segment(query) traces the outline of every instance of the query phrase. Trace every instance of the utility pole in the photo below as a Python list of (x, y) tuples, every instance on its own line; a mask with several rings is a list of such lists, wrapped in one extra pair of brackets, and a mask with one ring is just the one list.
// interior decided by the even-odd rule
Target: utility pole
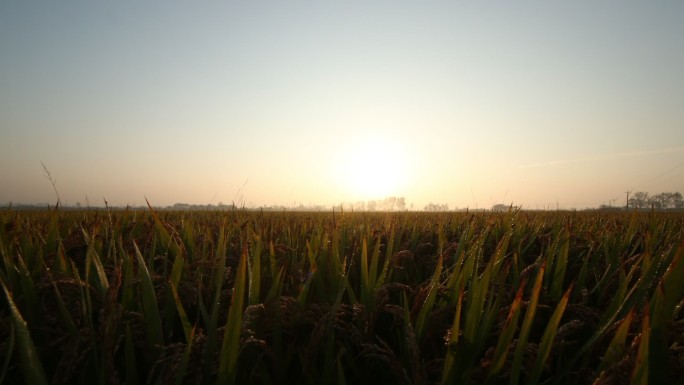
[(627, 191), (625, 192), (626, 194), (626, 211), (629, 211), (629, 195), (631, 191)]

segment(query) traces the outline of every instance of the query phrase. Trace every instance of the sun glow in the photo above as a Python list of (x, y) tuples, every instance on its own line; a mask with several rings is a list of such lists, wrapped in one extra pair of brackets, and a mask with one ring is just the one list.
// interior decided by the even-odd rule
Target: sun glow
[(380, 199), (390, 196), (400, 196), (407, 177), (407, 170), (400, 145), (394, 141), (381, 137), (362, 137), (342, 147), (336, 157), (335, 168), (335, 178), (350, 199), (359, 200), (369, 200)]

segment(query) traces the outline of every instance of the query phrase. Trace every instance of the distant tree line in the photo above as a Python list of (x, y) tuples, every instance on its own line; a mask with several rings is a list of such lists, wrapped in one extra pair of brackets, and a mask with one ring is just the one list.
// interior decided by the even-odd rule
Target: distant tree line
[(366, 211), (370, 212), (377, 211), (404, 211), (407, 209), (406, 202), (404, 197), (388, 197), (383, 199), (366, 201), (360, 201), (352, 203), (344, 203), (340, 205), (341, 208), (350, 209), (357, 211)]
[(629, 208), (636, 208), (638, 209), (643, 208), (666, 209), (672, 208), (679, 209), (684, 208), (684, 201), (681, 193), (677, 192), (672, 193), (668, 192), (665, 192), (650, 196), (647, 192), (634, 192), (628, 201)]
[(433, 212), (439, 212), (448, 211), (449, 209), (448, 204), (442, 204), (434, 203), (430, 202), (429, 204), (424, 207), (424, 211)]
[[(396, 197), (392, 196), (383, 199), (366, 201), (359, 201), (351, 203), (343, 203), (335, 207), (337, 209), (350, 209), (356, 211), (360, 211), (373, 212), (377, 211), (381, 212), (392, 211), (400, 211), (413, 210), (413, 203), (407, 204), (404, 197)], [(445, 203), (443, 204), (430, 202), (423, 207), (423, 211), (432, 212), (442, 212), (449, 211), (449, 206)]]
[(491, 211), (506, 212), (504, 211), (514, 210), (518, 210), (519, 206), (510, 205), (504, 204), (496, 204), (491, 207)]

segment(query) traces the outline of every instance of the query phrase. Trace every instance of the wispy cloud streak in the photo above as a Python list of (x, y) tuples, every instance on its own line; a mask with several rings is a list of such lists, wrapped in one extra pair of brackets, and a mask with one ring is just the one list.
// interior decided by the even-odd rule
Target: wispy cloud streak
[(644, 150), (618, 153), (604, 154), (589, 156), (580, 158), (557, 160), (521, 165), (517, 168), (526, 169), (531, 168), (550, 167), (562, 165), (581, 163), (602, 160), (609, 160), (655, 155), (671, 153), (684, 151), (684, 146), (675, 147), (652, 150)]

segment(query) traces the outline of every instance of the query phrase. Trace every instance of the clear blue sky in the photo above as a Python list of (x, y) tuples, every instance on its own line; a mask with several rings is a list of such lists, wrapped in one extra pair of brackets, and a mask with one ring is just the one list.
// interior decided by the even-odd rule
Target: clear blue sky
[(448, 203), (450, 207), (488, 207), (499, 202), (531, 208), (580, 208), (624, 202), (624, 191), (684, 191), (684, 1), (461, 2), (373, 1), (324, 2), (40, 1), (0, 1), (0, 203), (55, 203), (54, 192), (41, 167), (42, 161), (52, 173), (63, 202), (100, 204), (103, 198), (116, 205), (143, 204), (145, 196), (158, 206), (180, 202), (205, 204), (243, 200), (246, 205), (332, 204), (400, 195), (419, 209), (429, 202)]

